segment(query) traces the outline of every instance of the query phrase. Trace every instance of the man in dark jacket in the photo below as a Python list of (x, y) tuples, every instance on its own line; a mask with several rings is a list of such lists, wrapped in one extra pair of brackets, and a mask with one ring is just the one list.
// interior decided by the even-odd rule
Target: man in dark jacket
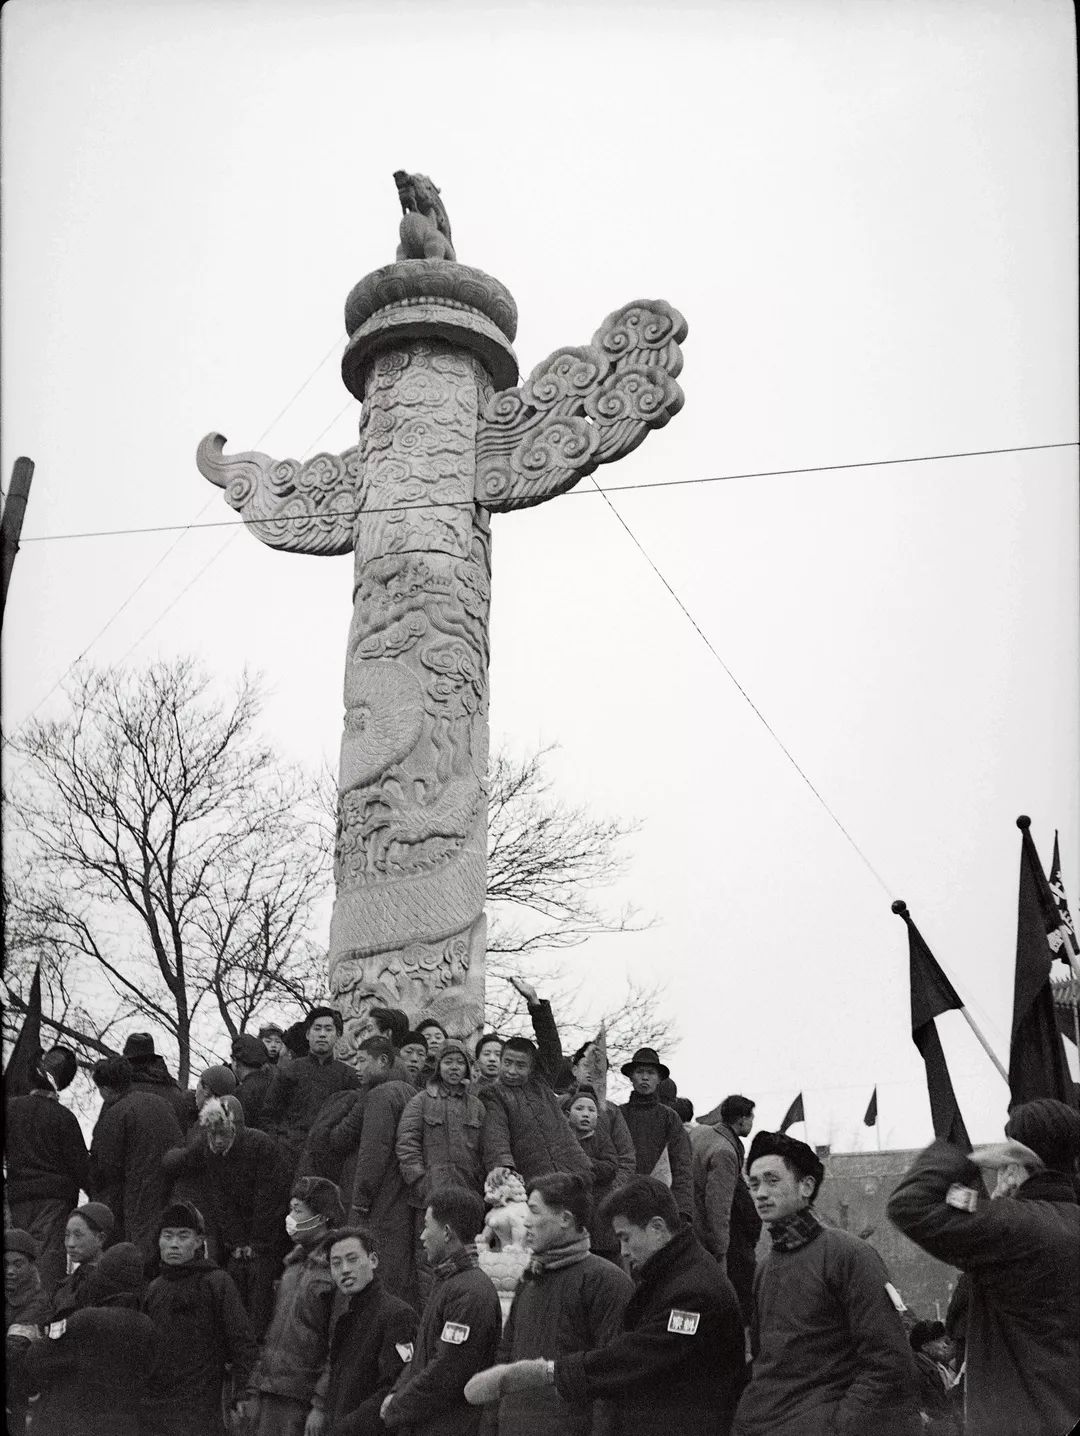
[(115, 1231), (115, 1219), (109, 1208), (102, 1203), (88, 1202), (77, 1208), (68, 1217), (64, 1238), (66, 1258), (72, 1263), (72, 1269), (53, 1294), (52, 1315), (54, 1320), (60, 1320), (87, 1303), (92, 1275)]
[(162, 1272), (148, 1287), (144, 1305), (157, 1333), (159, 1356), (146, 1395), (146, 1436), (223, 1436), (222, 1395), (228, 1369), (235, 1399), (243, 1396), (256, 1354), (253, 1334), (233, 1279), (204, 1257), (204, 1223), (200, 1212), (189, 1202), (170, 1203), (162, 1214), (158, 1233)]
[(327, 1246), (331, 1276), (347, 1305), (335, 1322), (330, 1346), (329, 1377), (325, 1408), (329, 1424), (329, 1436), (374, 1436), (385, 1430), (378, 1412), (408, 1363), (412, 1359), (418, 1319), (413, 1308), (384, 1290), (377, 1275), (378, 1255), (370, 1230), (351, 1226), (331, 1234)]
[(623, 1254), (632, 1266), (637, 1286), (625, 1309), (621, 1332), (599, 1349), (573, 1352), (550, 1360), (529, 1360), (497, 1368), (469, 1386), (471, 1399), (491, 1399), (483, 1386), (490, 1381), (504, 1398), (515, 1392), (528, 1392), (535, 1399), (549, 1386), (572, 1408), (605, 1397), (615, 1409), (617, 1431), (642, 1436), (727, 1436), (744, 1374), (744, 1333), (735, 1293), (728, 1280), (681, 1218), (669, 1188), (656, 1178), (638, 1176), (607, 1198), (603, 1210), (619, 1237)]
[(90, 1153), (90, 1179), (92, 1199), (108, 1206), (116, 1220), (116, 1236), (139, 1245), (147, 1262), (152, 1262), (157, 1254), (158, 1218), (166, 1199), (161, 1160), (167, 1150), (182, 1143), (181, 1125), (172, 1107), (163, 1097), (152, 1094), (147, 1088), (134, 1089), (128, 1058), (111, 1058), (95, 1066), (92, 1076), (103, 1097), (102, 1109), (93, 1132)]
[(334, 1046), (344, 1030), (340, 1013), (330, 1007), (316, 1007), (308, 1014), (304, 1024), (308, 1052), (285, 1065), (277, 1064), (263, 1106), (263, 1116), (267, 1131), (280, 1142), (290, 1162), (290, 1176), (294, 1173), (307, 1132), (327, 1097), (348, 1088), (360, 1088), (360, 1080), (354, 1068), (333, 1057)]
[(660, 1082), (670, 1077), (670, 1070), (660, 1060), (654, 1049), (641, 1047), (621, 1069), (634, 1088), (621, 1110), (634, 1145), (639, 1175), (656, 1175), (670, 1187), (677, 1207), (685, 1220), (692, 1223), (694, 1210), (692, 1168), (689, 1140), (682, 1122), (674, 1110), (659, 1100), (658, 1091)]
[[(552, 1173), (535, 1181), (528, 1195), (527, 1244), (533, 1256), (518, 1285), (496, 1356), (500, 1364), (539, 1359), (552, 1361), (607, 1346), (623, 1329), (623, 1313), (633, 1293), (633, 1282), (616, 1266), (589, 1252), (590, 1193), (580, 1177)], [(553, 1385), (536, 1392), (511, 1392), (487, 1407), (480, 1431), (487, 1436), (586, 1436), (609, 1425), (595, 1402), (568, 1403)], [(474, 1378), (465, 1395), (471, 1401), (478, 1384), (483, 1392), (484, 1376)]]
[(412, 1358), (381, 1407), (382, 1422), (391, 1430), (403, 1430), (411, 1436), (476, 1436), (482, 1414), (467, 1403), (463, 1391), (468, 1380), (494, 1360), (502, 1323), (498, 1294), (492, 1281), (479, 1267), (474, 1238), (484, 1224), (484, 1204), (476, 1194), (463, 1189), (447, 1188), (434, 1194), (426, 1212), (421, 1241), (435, 1275), (435, 1286), (425, 1306)]
[(267, 1093), (274, 1074), (265, 1045), (258, 1038), (242, 1033), (233, 1040), (231, 1051), (232, 1066), (237, 1079), (236, 1096), (243, 1108), (245, 1124), (248, 1129), (265, 1130), (263, 1111)]
[(528, 1039), (513, 1036), (503, 1046), (499, 1079), (477, 1091), (486, 1108), (481, 1134), (481, 1150), (486, 1174), (499, 1166), (510, 1167), (519, 1172), (527, 1186), (538, 1176), (555, 1171), (575, 1173), (590, 1181), (589, 1164), (550, 1085), (539, 1077), (536, 1069), (537, 1049)]
[[(362, 1123), (357, 1147), (348, 1223), (370, 1227), (379, 1252), (381, 1282), (387, 1291), (415, 1307), (417, 1303), (416, 1270), (414, 1251), (414, 1215), (408, 1201), (408, 1190), (397, 1159), (396, 1144), (399, 1121), (408, 1103), (417, 1092), (410, 1082), (393, 1079), (382, 1060), (364, 1072), (368, 1088), (361, 1107)], [(361, 1049), (377, 1044), (388, 1046), (383, 1038), (370, 1038), (361, 1045)]]
[(918, 1381), (918, 1404), (923, 1424), (922, 1436), (962, 1436), (962, 1405), (955, 1400), (955, 1377), (944, 1364), (946, 1355), (951, 1347), (943, 1322), (918, 1321), (910, 1330), (909, 1339), (915, 1358)]
[(37, 1395), (32, 1424), (36, 1436), (143, 1436), (142, 1415), (144, 1393), (155, 1361), (156, 1339), (151, 1319), (137, 1309), (144, 1284), (142, 1255), (132, 1244), (120, 1243), (104, 1253), (88, 1279), (85, 1305), (49, 1329), (48, 1339), (34, 1341), (16, 1357), (17, 1370), (9, 1374), (20, 1392)]
[[(969, 1278), (965, 1360), (966, 1428), (980, 1436), (1058, 1436), (1080, 1417), (1080, 1211), (1075, 1183), (1080, 1144), (1080, 1113), (1050, 1098), (1016, 1106), (1005, 1129), (1010, 1141), (976, 1149), (969, 1156), (945, 1141), (937, 1141), (920, 1154), (893, 1193), (887, 1209), (891, 1222), (925, 1251), (960, 1268)], [(995, 1200), (979, 1199), (980, 1172), (996, 1175)]]
[(126, 1038), (123, 1053), (132, 1067), (132, 1086), (137, 1090), (144, 1090), (161, 1097), (169, 1103), (185, 1131), (190, 1119), (191, 1106), (190, 1095), (181, 1089), (177, 1081), (168, 1070), (163, 1057), (156, 1053), (153, 1036), (149, 1033), (132, 1033)]
[[(5, 1104), (5, 1147), (6, 1196), (12, 1225), (27, 1231), (34, 1237), (38, 1251), (37, 1269), (47, 1295), (51, 1296), (65, 1276), (64, 1230), (68, 1214), (78, 1204), (79, 1190), (88, 1190), (90, 1157), (76, 1116), (58, 1101), (58, 1091), (69, 1084), (76, 1071), (73, 1054), (69, 1062), (54, 1064), (51, 1073), (43, 1058), (30, 1067), (30, 1093), (9, 1098)], [(68, 1049), (52, 1049), (55, 1054)]]
[(751, 1323), (753, 1306), (753, 1280), (756, 1263), (756, 1246), (763, 1227), (743, 1177), (745, 1154), (743, 1143), (753, 1126), (754, 1103), (744, 1096), (735, 1093), (725, 1098), (717, 1108), (701, 1117), (689, 1132), (694, 1190), (694, 1226), (701, 1242), (724, 1267), (737, 1292), (746, 1324)]
[(914, 1361), (900, 1317), (887, 1292), (888, 1273), (878, 1254), (864, 1241), (844, 1231), (823, 1227), (812, 1208), (824, 1174), (823, 1165), (810, 1147), (783, 1134), (763, 1132), (755, 1137), (748, 1158), (749, 1184), (758, 1212), (770, 1233), (773, 1248), (756, 1270), (751, 1341), (754, 1359), (751, 1380), (739, 1404), (735, 1427), (737, 1436), (849, 1436), (919, 1436)]
[(197, 1206), (206, 1221), (207, 1255), (231, 1276), (239, 1290), (257, 1341), (261, 1340), (273, 1311), (273, 1284), (279, 1273), (279, 1258), (286, 1244), (284, 1221), (289, 1205), (289, 1175), (278, 1145), (262, 1131), (248, 1131), (239, 1102), (232, 1096), (209, 1099), (203, 1106), (194, 1140), (165, 1154), (161, 1165), (172, 1182), (172, 1200), (189, 1200)]

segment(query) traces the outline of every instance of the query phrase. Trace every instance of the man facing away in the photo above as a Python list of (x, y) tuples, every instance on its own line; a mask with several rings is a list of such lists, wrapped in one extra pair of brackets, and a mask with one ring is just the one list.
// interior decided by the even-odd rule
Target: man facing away
[(614, 1410), (616, 1431), (645, 1436), (727, 1436), (744, 1374), (744, 1334), (734, 1289), (679, 1214), (669, 1188), (657, 1178), (637, 1177), (608, 1197), (601, 1210), (618, 1235), (623, 1256), (630, 1263), (637, 1286), (624, 1312), (622, 1331), (604, 1346), (548, 1360), (523, 1360), (483, 1373), (467, 1387), (467, 1398), (482, 1404), (518, 1391), (535, 1395), (551, 1385), (571, 1407), (606, 1397)]
[(694, 1192), (694, 1225), (700, 1240), (726, 1270), (738, 1295), (746, 1324), (750, 1324), (753, 1306), (753, 1281), (756, 1262), (756, 1246), (763, 1227), (743, 1176), (745, 1157), (743, 1142), (753, 1127), (755, 1105), (749, 1098), (732, 1093), (688, 1130), (691, 1146)]
[(760, 1132), (752, 1143), (748, 1160), (749, 1185), (757, 1210), (771, 1237), (772, 1249), (757, 1269), (754, 1286), (754, 1316), (751, 1329), (753, 1376), (740, 1402), (735, 1425), (736, 1436), (892, 1436), (916, 1436), (919, 1431), (914, 1363), (902, 1322), (886, 1290), (887, 1272), (879, 1256), (866, 1242), (846, 1232), (822, 1226), (812, 1207), (824, 1176), (823, 1165), (810, 1147), (783, 1134)]
[(467, 1403), (463, 1389), (470, 1378), (493, 1363), (503, 1321), (498, 1294), (492, 1281), (479, 1267), (474, 1238), (484, 1223), (484, 1203), (474, 1192), (450, 1187), (433, 1194), (426, 1210), (421, 1240), (435, 1276), (435, 1286), (425, 1306), (413, 1355), (381, 1409), (382, 1422), (390, 1429), (407, 1431), (410, 1436), (476, 1436), (482, 1413)]
[[(1080, 1157), (1080, 1113), (1055, 1099), (1039, 1099), (1014, 1107), (1005, 1129), (1009, 1141), (978, 1148), (969, 1155), (942, 1139), (923, 1150), (894, 1191), (887, 1208), (889, 1218), (907, 1237), (932, 1255), (959, 1268), (967, 1277), (968, 1297), (965, 1355), (965, 1403), (967, 1430), (978, 1436), (1058, 1436), (1080, 1418), (1080, 1207), (1077, 1203), (1077, 1162)], [(980, 1170), (996, 1178), (992, 1201), (980, 1200)]]

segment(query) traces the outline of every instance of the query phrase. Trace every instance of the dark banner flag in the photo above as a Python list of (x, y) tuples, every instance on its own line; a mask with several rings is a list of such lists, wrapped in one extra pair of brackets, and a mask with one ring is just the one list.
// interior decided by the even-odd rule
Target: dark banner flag
[(878, 1111), (877, 1090), (875, 1086), (863, 1119), (864, 1123), (867, 1127), (872, 1127), (876, 1125), (878, 1116)]
[(41, 1041), (41, 977), (39, 964), (35, 969), (23, 1022), (12, 1049), (4, 1075), (5, 1096), (25, 1095), (30, 1089), (30, 1074), (42, 1054)]
[(932, 954), (911, 918), (905, 902), (898, 900), (892, 904), (892, 911), (903, 918), (908, 930), (912, 1038), (924, 1061), (933, 1128), (935, 1137), (948, 1140), (965, 1151), (971, 1151), (971, 1144), (958, 1105), (935, 1023), (936, 1017), (950, 1010), (962, 1010), (964, 1004)]
[(1013, 1105), (1039, 1098), (1054, 1098), (1074, 1106), (1076, 1101), (1055, 1014), (1051, 982), (1053, 951), (1048, 937), (1060, 927), (1060, 915), (1030, 834), (1030, 819), (1023, 815), (1016, 820), (1022, 834), (1022, 846), (1019, 885), (1015, 982), (1009, 1068), (1010, 1101)]
[(780, 1133), (784, 1133), (793, 1125), (800, 1122), (805, 1123), (805, 1116), (803, 1098), (801, 1091), (792, 1102), (779, 1128)]
[[(1048, 885), (1058, 913), (1059, 931), (1048, 938), (1051, 948), (1061, 960), (1071, 967), (1065, 941), (1067, 940), (1074, 955), (1080, 956), (1080, 951), (1064, 888), (1061, 871), (1058, 833), (1055, 829), (1053, 853)], [(1064, 933), (1059, 929), (1064, 927)]]

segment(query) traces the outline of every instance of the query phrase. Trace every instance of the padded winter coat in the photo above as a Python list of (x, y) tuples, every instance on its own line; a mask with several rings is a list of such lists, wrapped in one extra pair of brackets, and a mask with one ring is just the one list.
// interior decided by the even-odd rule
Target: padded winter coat
[(690, 1144), (683, 1124), (673, 1109), (660, 1102), (656, 1094), (647, 1097), (632, 1091), (628, 1101), (620, 1109), (630, 1133), (637, 1157), (637, 1174), (648, 1176), (652, 1173), (666, 1150), (671, 1172), (671, 1191), (679, 1211), (688, 1222), (692, 1220), (694, 1210)]
[(135, 1090), (144, 1091), (163, 1098), (173, 1110), (182, 1128), (186, 1131), (197, 1111), (194, 1106), (194, 1093), (181, 1088), (176, 1080), (167, 1069), (164, 1059), (158, 1053), (128, 1058), (134, 1073), (132, 1085)]
[(276, 1138), (287, 1151), (294, 1168), (307, 1134), (325, 1100), (332, 1094), (348, 1089), (360, 1089), (361, 1079), (353, 1067), (332, 1057), (320, 1061), (309, 1054), (295, 1059), (284, 1066), (278, 1065), (266, 1093), (262, 1113), (266, 1131)]
[(298, 1243), (285, 1259), (276, 1295), (274, 1311), (251, 1382), (252, 1389), (310, 1403), (313, 1395), (320, 1387), (329, 1348), (331, 1316), (336, 1290), (330, 1274), (328, 1256), (324, 1250), (309, 1251)]
[(416, 1306), (416, 1265), (414, 1251), (415, 1218), (397, 1160), (396, 1141), (399, 1121), (408, 1102), (415, 1094), (415, 1088), (407, 1082), (376, 1079), (367, 1092), (363, 1107), (363, 1119), (351, 1195), (350, 1222), (359, 1220), (367, 1223), (374, 1232), (378, 1246), (380, 1278), (385, 1289)]
[(979, 1189), (978, 1170), (961, 1150), (942, 1140), (922, 1151), (895, 1189), (887, 1207), (888, 1217), (906, 1236), (932, 1255), (961, 1269), (969, 1279), (965, 1356), (966, 1428), (979, 1436), (1059, 1436), (1080, 1418), (1080, 1213), (1074, 1184), (1064, 1174), (1048, 1171), (1032, 1174), (1013, 1197), (981, 1202), (973, 1212), (949, 1204), (945, 1198), (952, 1185)]
[(403, 1110), (397, 1133), (396, 1152), (401, 1172), (408, 1189), (408, 1200), (415, 1208), (425, 1207), (433, 1191), (444, 1185), (464, 1186), (482, 1196), (485, 1172), (482, 1163), (480, 1139), (485, 1110), (484, 1102), (461, 1086), (454, 1090), (438, 1081), (411, 1098)]
[(223, 1264), (233, 1248), (249, 1246), (259, 1252), (274, 1252), (282, 1247), (284, 1219), (289, 1207), (291, 1175), (277, 1143), (263, 1132), (239, 1127), (229, 1152), (219, 1156), (210, 1151), (202, 1132), (196, 1141), (169, 1151), (163, 1158), (163, 1167), (172, 1184), (171, 1200), (192, 1200), (206, 1219), (207, 1229)]
[(14, 1204), (45, 1198), (64, 1200), (73, 1208), (78, 1205), (79, 1190), (88, 1190), (89, 1159), (81, 1128), (73, 1112), (52, 1097), (31, 1094), (12, 1098), (5, 1103), (5, 1122), (4, 1141), (6, 1172), (6, 1196), (9, 1203)]
[(184, 1137), (174, 1110), (163, 1097), (133, 1086), (125, 1095), (104, 1104), (93, 1132), (90, 1153), (90, 1179), (92, 1199), (108, 1206), (117, 1220), (113, 1239), (135, 1243), (149, 1262), (157, 1258), (158, 1218), (166, 1203), (166, 1180), (161, 1163), (166, 1152), (182, 1143)]
[(527, 1187), (535, 1177), (551, 1172), (577, 1173), (590, 1182), (591, 1176), (588, 1160), (580, 1147), (552, 1089), (544, 1082), (532, 1077), (520, 1087), (506, 1086), (500, 1081), (482, 1090), (480, 1096), (486, 1107), (481, 1136), (483, 1165), (486, 1175), (496, 1166), (511, 1166), (520, 1174)]

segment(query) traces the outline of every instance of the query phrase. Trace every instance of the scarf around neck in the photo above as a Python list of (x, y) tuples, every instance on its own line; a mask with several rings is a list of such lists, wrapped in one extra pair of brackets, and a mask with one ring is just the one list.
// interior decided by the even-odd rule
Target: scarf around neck
[(559, 1270), (584, 1260), (590, 1253), (590, 1237), (588, 1231), (584, 1231), (557, 1246), (553, 1246), (532, 1254), (527, 1270), (533, 1277), (540, 1277), (544, 1272)]
[(456, 1273), (478, 1267), (479, 1262), (476, 1243), (467, 1243), (458, 1251), (453, 1253), (443, 1261), (433, 1267), (433, 1274), (437, 1280), (444, 1280)]
[(787, 1253), (795, 1251), (809, 1244), (824, 1228), (811, 1207), (806, 1207), (780, 1222), (774, 1223), (769, 1228), (773, 1249), (779, 1252)]

